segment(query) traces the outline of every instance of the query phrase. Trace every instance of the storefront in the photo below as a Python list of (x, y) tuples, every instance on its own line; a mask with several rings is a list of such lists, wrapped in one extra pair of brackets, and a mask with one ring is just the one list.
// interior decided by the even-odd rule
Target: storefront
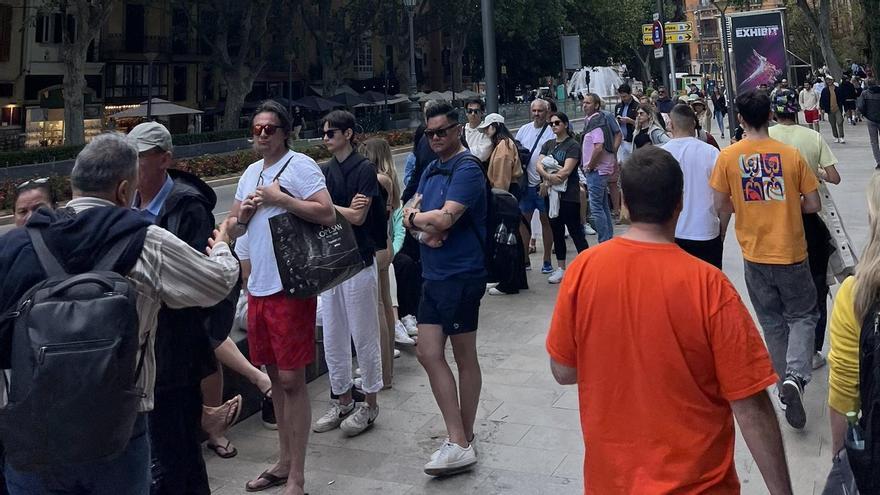
[[(39, 95), (39, 106), (30, 106), (25, 108), (25, 119), (26, 147), (40, 147), (59, 146), (64, 144), (64, 102), (62, 94), (62, 88), (60, 85), (47, 88), (41, 91)], [(84, 117), (85, 139), (88, 143), (91, 138), (101, 133), (103, 129), (102, 105), (94, 102), (94, 94), (88, 87), (84, 93)]]

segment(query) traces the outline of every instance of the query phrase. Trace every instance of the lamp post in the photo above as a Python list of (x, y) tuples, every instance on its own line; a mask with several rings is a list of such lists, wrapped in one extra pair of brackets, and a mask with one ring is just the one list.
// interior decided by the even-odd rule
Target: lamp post
[(486, 88), (486, 103), (487, 111), (491, 113), (498, 113), (498, 85), (495, 36), (494, 19), (494, 11), (493, 0), (481, 0), (481, 10), (483, 33), (484, 65)]
[(402, 0), (409, 17), (410, 56), (410, 71), (409, 92), (410, 104), (409, 108), (410, 116), (410, 127), (415, 128), (421, 125), (421, 111), (416, 94), (417, 90), (415, 64), (414, 19), (415, 10), (418, 0)]
[(158, 53), (152, 52), (148, 52), (144, 54), (148, 62), (148, 92), (147, 109), (147, 113), (146, 117), (148, 121), (152, 121), (152, 102), (153, 80), (153, 65), (155, 61), (158, 56)]
[(737, 124), (736, 112), (734, 102), (733, 85), (735, 84), (732, 75), (730, 57), (730, 53), (728, 43), (729, 36), (727, 22), (726, 10), (728, 6), (727, 0), (713, 0), (713, 4), (719, 12), (721, 25), (721, 38), (724, 69), (725, 89), (725, 97), (727, 101), (728, 109), (728, 115), (729, 135), (732, 137)]

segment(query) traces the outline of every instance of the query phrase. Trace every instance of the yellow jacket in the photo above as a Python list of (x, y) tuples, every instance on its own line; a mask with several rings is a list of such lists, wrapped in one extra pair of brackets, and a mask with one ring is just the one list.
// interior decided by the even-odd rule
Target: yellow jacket
[(829, 371), (829, 392), (828, 403), (831, 408), (845, 416), (848, 411), (859, 411), (859, 345), (861, 330), (861, 322), (855, 313), (854, 300), (854, 277), (848, 277), (842, 283), (837, 293), (834, 303), (830, 321), (830, 351), (828, 355)]
[(522, 170), (516, 146), (511, 139), (503, 139), (495, 148), (490, 156), (489, 163), (487, 170), (487, 176), (492, 187), (508, 191), (511, 183), (517, 181), (522, 174)]

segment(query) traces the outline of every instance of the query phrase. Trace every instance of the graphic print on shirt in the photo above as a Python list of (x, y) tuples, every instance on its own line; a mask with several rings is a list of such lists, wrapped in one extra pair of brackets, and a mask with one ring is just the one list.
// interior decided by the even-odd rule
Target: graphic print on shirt
[(785, 189), (782, 168), (781, 155), (777, 153), (757, 153), (749, 155), (740, 155), (739, 162), (744, 201), (785, 201)]

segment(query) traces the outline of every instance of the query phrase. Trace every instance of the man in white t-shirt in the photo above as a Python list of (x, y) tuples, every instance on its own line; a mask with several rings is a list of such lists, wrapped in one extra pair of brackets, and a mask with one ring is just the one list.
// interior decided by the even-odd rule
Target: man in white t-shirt
[(485, 129), (479, 127), (485, 115), (485, 109), (484, 102), (479, 98), (474, 98), (466, 102), (467, 124), (463, 126), (464, 137), (468, 148), (480, 161), (486, 163), (489, 159), (493, 150), (492, 139), (486, 134)]
[(248, 491), (258, 491), (274, 486), (285, 485), (283, 495), (302, 495), (304, 491), (304, 462), (311, 420), (311, 412), (306, 385), (305, 367), (315, 359), (314, 333), (315, 327), (316, 298), (296, 299), (285, 296), (277, 266), (269, 225), (269, 217), (289, 212), (305, 220), (324, 225), (333, 225), (337, 218), (321, 169), (310, 157), (288, 150), (287, 142), (291, 129), (291, 119), (285, 108), (276, 102), (270, 100), (262, 103), (256, 110), (252, 121), (254, 148), (263, 158), (249, 166), (240, 178), (230, 216), (237, 217), (239, 230), (246, 230), (252, 271), (248, 280), (248, 340), (250, 359), (256, 366), (265, 365), (271, 380), (281, 450), (278, 462), (245, 485)]
[(730, 214), (719, 215), (714, 205), (712, 188), (709, 184), (709, 180), (719, 154), (718, 149), (696, 138), (695, 131), (696, 118), (692, 107), (680, 103), (671, 110), (670, 116), (673, 139), (661, 146), (679, 162), (684, 176), (683, 208), (676, 225), (675, 242), (688, 253), (722, 269), (723, 240), (730, 218)]
[[(546, 142), (556, 138), (547, 123), (550, 112), (550, 107), (548, 101), (541, 99), (537, 99), (531, 102), (530, 108), (533, 121), (520, 127), (515, 138), (522, 146), (533, 151), (527, 168), (527, 176), (528, 186), (523, 191), (520, 200), (520, 209), (526, 218), (527, 223), (521, 224), (521, 233), (523, 240), (530, 237), (527, 225), (531, 225), (531, 220), (535, 209), (539, 212), (542, 230), (542, 237), (544, 250), (543, 257), (542, 273), (551, 273), (553, 269), (550, 260), (552, 248), (552, 233), (545, 201), (538, 193), (541, 179), (537, 171), (537, 163), (542, 145)], [(527, 269), (530, 269), (530, 263), (527, 258), (526, 263)], [(530, 244), (529, 251), (534, 248), (534, 244)]]

